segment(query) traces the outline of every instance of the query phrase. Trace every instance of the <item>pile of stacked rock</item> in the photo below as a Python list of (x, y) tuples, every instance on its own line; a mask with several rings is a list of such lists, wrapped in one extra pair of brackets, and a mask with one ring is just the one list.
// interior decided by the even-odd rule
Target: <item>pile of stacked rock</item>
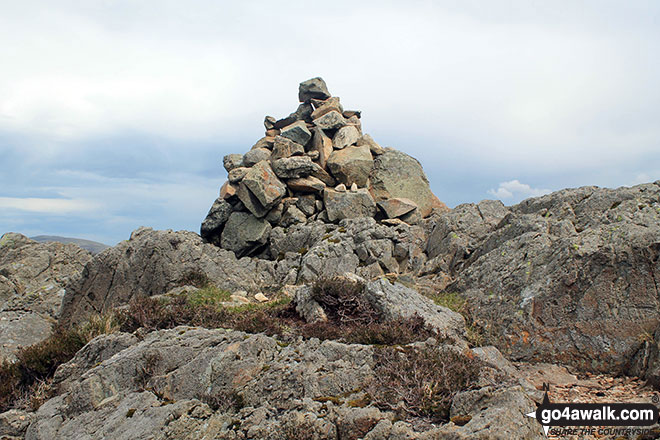
[(323, 79), (314, 78), (299, 84), (299, 108), (287, 117), (277, 120), (269, 115), (264, 119), (265, 135), (246, 154), (230, 154), (224, 157), (223, 164), (228, 174), (228, 180), (221, 188), (219, 198), (215, 201), (201, 227), (201, 234), (204, 239), (221, 247), (235, 252), (238, 256), (259, 254), (266, 246), (272, 226), (286, 226), (316, 220), (334, 223), (346, 218), (373, 217), (379, 220), (396, 219), (413, 224), (428, 216), (434, 208), (447, 209), (433, 194), (421, 166), (417, 160), (394, 149), (381, 147), (368, 135), (362, 133), (360, 111), (344, 110), (338, 97), (332, 97)]

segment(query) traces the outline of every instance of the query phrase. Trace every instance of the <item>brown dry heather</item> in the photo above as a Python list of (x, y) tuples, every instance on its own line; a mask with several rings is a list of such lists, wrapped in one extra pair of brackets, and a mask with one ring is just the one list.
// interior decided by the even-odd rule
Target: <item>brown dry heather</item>
[(398, 411), (403, 418), (416, 417), (427, 418), (434, 422), (448, 422), (450, 403), (457, 392), (468, 390), (476, 384), (481, 366), (480, 360), (448, 348), (388, 347), (379, 347), (374, 354), (376, 376), (379, 382), (370, 384), (368, 391), (376, 405), (383, 409)]

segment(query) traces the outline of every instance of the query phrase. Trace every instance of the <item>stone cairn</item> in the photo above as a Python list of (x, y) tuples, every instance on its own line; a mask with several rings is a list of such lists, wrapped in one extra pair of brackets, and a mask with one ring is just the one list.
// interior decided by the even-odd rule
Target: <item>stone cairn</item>
[(237, 256), (258, 255), (266, 248), (271, 229), (278, 226), (284, 227), (315, 220), (333, 224), (347, 218), (373, 217), (386, 223), (406, 222), (414, 225), (430, 214), (434, 208), (447, 209), (432, 193), (421, 166), (417, 160), (394, 149), (381, 147), (367, 134), (362, 134), (360, 111), (344, 110), (338, 97), (332, 97), (323, 79), (313, 78), (300, 84), (298, 96), (300, 103), (295, 113), (278, 120), (270, 116), (264, 117), (265, 135), (246, 154), (230, 154), (224, 157), (223, 164), (229, 177), (220, 190), (220, 196), (214, 203), (201, 226), (201, 235), (206, 241), (235, 252)]

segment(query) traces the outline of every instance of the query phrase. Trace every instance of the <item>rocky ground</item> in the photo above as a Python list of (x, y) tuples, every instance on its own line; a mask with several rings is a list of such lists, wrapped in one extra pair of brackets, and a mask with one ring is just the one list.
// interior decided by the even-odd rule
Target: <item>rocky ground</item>
[[(0, 243), (0, 338), (7, 360), (0, 370), (0, 403), (8, 410), (0, 415), (0, 438), (263, 439), (393, 439), (544, 438), (539, 423), (525, 416), (542, 400), (542, 383), (549, 383), (552, 402), (651, 401), (660, 382), (660, 295), (660, 181), (617, 190), (588, 187), (564, 190), (508, 207), (497, 201), (464, 204), (449, 210), (431, 194), (420, 163), (403, 153), (383, 147), (361, 132), (360, 111), (346, 111), (319, 78), (301, 83), (299, 109), (284, 119), (265, 119), (266, 135), (248, 153), (224, 157), (228, 177), (201, 228), (201, 233), (140, 228), (125, 241), (94, 256), (72, 245), (39, 244), (17, 234), (5, 234)], [(59, 333), (48, 339), (56, 322)], [(67, 352), (58, 351), (67, 340)]]

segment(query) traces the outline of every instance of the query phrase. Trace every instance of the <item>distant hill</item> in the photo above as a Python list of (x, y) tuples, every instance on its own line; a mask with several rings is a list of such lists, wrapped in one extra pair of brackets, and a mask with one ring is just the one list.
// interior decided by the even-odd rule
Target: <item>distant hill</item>
[(82, 239), (66, 237), (56, 236), (42, 235), (33, 237), (29, 237), (33, 240), (41, 243), (48, 242), (73, 243), (95, 255), (110, 247), (110, 246), (98, 242)]

